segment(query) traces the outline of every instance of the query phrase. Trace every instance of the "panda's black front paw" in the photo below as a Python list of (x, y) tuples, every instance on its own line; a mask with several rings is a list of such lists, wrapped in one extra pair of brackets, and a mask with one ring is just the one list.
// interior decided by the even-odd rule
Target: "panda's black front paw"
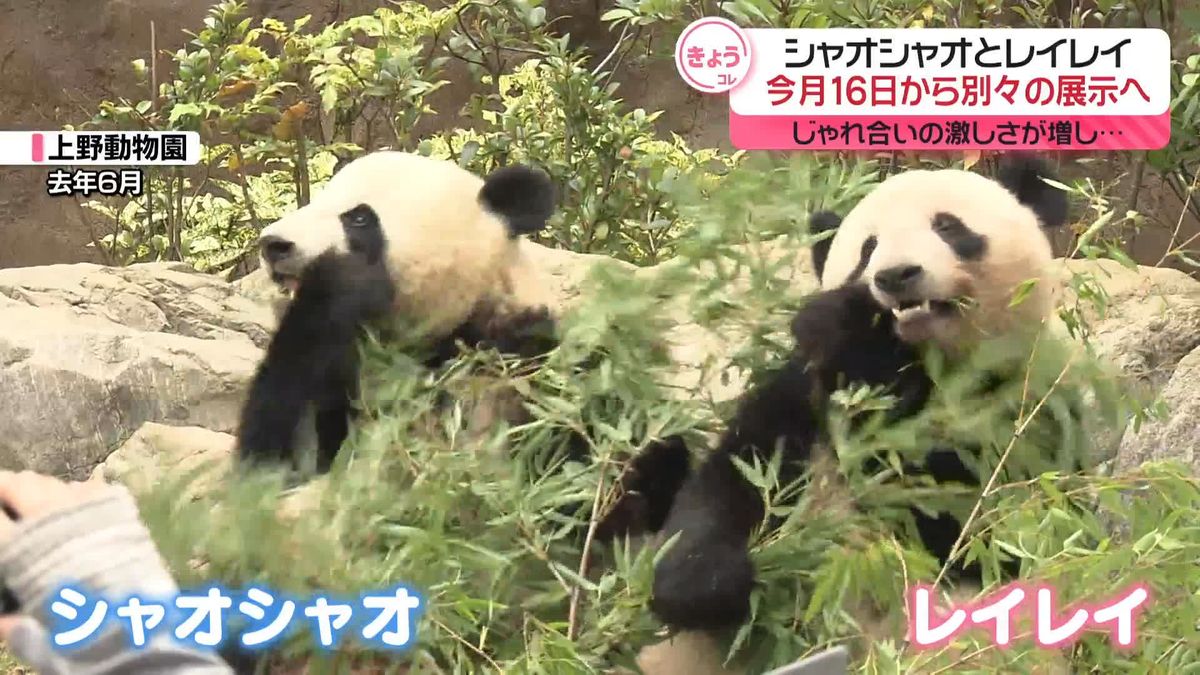
[(740, 625), (746, 621), (750, 613), (750, 596), (755, 582), (755, 571), (749, 553), (744, 547), (721, 542), (688, 540), (682, 536), (674, 547), (661, 559), (655, 571), (651, 609), (659, 619), (672, 628), (688, 630), (714, 630)]
[(623, 495), (610, 511), (599, 521), (594, 534), (594, 540), (601, 542), (607, 542), (625, 535), (637, 535), (643, 533), (646, 529), (645, 524), (648, 520), (649, 507), (645, 496), (636, 492), (631, 492)]
[(793, 318), (790, 329), (800, 351), (823, 360), (863, 348), (877, 335), (891, 335), (893, 322), (891, 313), (874, 298), (867, 284), (857, 283), (832, 289), (819, 291), (809, 297)]

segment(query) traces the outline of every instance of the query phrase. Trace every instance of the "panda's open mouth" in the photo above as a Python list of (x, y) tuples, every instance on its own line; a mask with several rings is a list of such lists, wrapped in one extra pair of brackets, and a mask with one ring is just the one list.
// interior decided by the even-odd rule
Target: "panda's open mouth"
[(272, 280), (277, 284), (286, 295), (292, 296), (298, 291), (300, 284), (300, 279), (296, 276), (276, 272), (271, 275)]
[(956, 313), (958, 309), (958, 303), (954, 301), (934, 299), (926, 299), (924, 300), (911, 300), (899, 302), (891, 311), (898, 321), (905, 321), (925, 317), (947, 316)]

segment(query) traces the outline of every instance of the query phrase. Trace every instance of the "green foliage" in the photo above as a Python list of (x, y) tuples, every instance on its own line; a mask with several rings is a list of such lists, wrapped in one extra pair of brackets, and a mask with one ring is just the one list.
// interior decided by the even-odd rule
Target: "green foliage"
[[(1196, 649), (1197, 602), (1190, 590), (1197, 581), (1194, 562), (1197, 552), (1196, 523), (1191, 516), (1200, 496), (1195, 479), (1177, 466), (1150, 464), (1129, 475), (1114, 478), (1090, 477), (1085, 481), (1044, 478), (1035, 485), (1015, 485), (993, 509), (1004, 515), (993, 532), (1035, 567), (1039, 578), (1055, 586), (1059, 607), (1110, 598), (1136, 583), (1146, 583), (1152, 600), (1138, 620), (1139, 636), (1136, 648), (1128, 653), (1115, 648), (1108, 634), (1087, 632), (1077, 644), (1062, 652), (1046, 652), (1033, 645), (1025, 632), (1019, 630), (1012, 648), (1002, 655), (979, 635), (969, 634), (946, 648), (905, 659), (904, 669), (930, 673), (954, 664), (950, 672), (985, 673), (1000, 667), (1007, 672), (1033, 672), (1048, 659), (1072, 672), (1171, 672), (1191, 668), (1200, 652)], [(1128, 527), (1122, 534), (1114, 534), (1111, 523), (1115, 520)]]
[[(294, 181), (289, 173), (275, 171), (245, 175), (243, 183), (211, 176), (198, 181), (186, 176), (150, 174), (146, 199), (123, 202), (101, 199), (88, 200), (83, 206), (105, 217), (107, 234), (96, 233), (96, 241), (116, 265), (151, 260), (180, 259), (188, 261), (199, 271), (218, 273), (235, 266), (254, 244), (259, 232), (254, 221), (271, 222), (295, 208)], [(312, 156), (309, 167), (314, 183), (319, 185), (331, 176), (336, 157), (327, 151)], [(225, 151), (205, 149), (204, 153), (208, 158)], [(184, 222), (186, 226), (175, 229), (171, 222)], [(168, 233), (178, 237), (174, 243)]]
[[(728, 406), (674, 380), (658, 341), (675, 319), (693, 320), (703, 334), (737, 337), (722, 358), (694, 364), (701, 381), (724, 383), (775, 361), (787, 351), (786, 320), (810, 289), (807, 215), (817, 208), (843, 209), (886, 173), (919, 163), (958, 165), (961, 159), (796, 154), (783, 159), (699, 150), (661, 128), (661, 113), (624, 105), (612, 75), (624, 58), (669, 54), (672, 35), (711, 7), (691, 0), (618, 0), (603, 16), (620, 33), (610, 54), (587, 58), (556, 31), (539, 0), (460, 1), (439, 10), (403, 1), (326, 26), (246, 18), (244, 2), (219, 2), (163, 79), (135, 61), (150, 96), (104, 102), (88, 127), (196, 130), (208, 150), (197, 170), (155, 169), (142, 200), (87, 203), (104, 221), (95, 242), (116, 264), (171, 258), (217, 273), (237, 268), (263, 225), (311, 199), (339, 157), (390, 146), (447, 157), (480, 174), (516, 160), (543, 166), (558, 185), (563, 203), (543, 243), (660, 266), (652, 276), (598, 268), (585, 303), (568, 318), (563, 346), (541, 364), (506, 363), (487, 353), (466, 355), (444, 371), (426, 376), (398, 349), (370, 342), (363, 417), (332, 475), (295, 493), (277, 475), (239, 480), (193, 498), (185, 486), (195, 476), (170, 476), (141, 497), (148, 523), (182, 581), (268, 582), (277, 589), (355, 592), (403, 581), (422, 589), (429, 604), (407, 659), (414, 673), (607, 673), (662, 636), (646, 608), (655, 551), (630, 542), (599, 548), (568, 534), (610, 503), (622, 453), (650, 439), (681, 431), (695, 438), (718, 429)], [(843, 414), (832, 420), (839, 459), (832, 482), (845, 508), (831, 508), (827, 490), (805, 490), (791, 512), (780, 505), (801, 486), (779, 484), (777, 464), (743, 467), (787, 524), (753, 543), (762, 582), (753, 596), (754, 618), (727, 643), (733, 658), (757, 673), (835, 643), (850, 643), (864, 672), (1026, 672), (1047, 657), (1026, 639), (1000, 654), (975, 633), (926, 654), (905, 649), (902, 626), (874, 625), (904, 615), (904, 587), (941, 573), (906, 532), (913, 503), (974, 515), (960, 554), (994, 572), (1000, 559), (1019, 558), (1027, 574), (1055, 583), (1061, 603), (1107, 596), (1135, 580), (1149, 584), (1154, 598), (1139, 627), (1140, 652), (1121, 654), (1103, 635), (1091, 635), (1063, 654), (1070, 672), (1187, 672), (1196, 663), (1198, 511), (1197, 481), (1175, 466), (1152, 465), (1130, 475), (1075, 474), (1063, 468), (1074, 459), (1095, 459), (1097, 437), (1149, 414), (1085, 350), (1079, 353), (1048, 337), (1033, 344), (993, 344), (969, 363), (942, 371), (940, 397), (926, 414), (899, 427), (846, 431)], [(1058, 25), (1051, 2), (777, 2), (732, 0), (719, 9), (745, 27)], [(901, 459), (918, 459), (931, 435), (987, 448), (980, 470), (997, 478), (984, 498), (927, 486), (897, 470)], [(1184, 196), (1196, 186), (1197, 62), (1190, 54), (1176, 64), (1172, 144), (1146, 158)], [(1086, 179), (1067, 187), (1087, 208), (1071, 257), (1131, 264), (1114, 229), (1141, 224), (1140, 214), (1112, 205), (1107, 187)], [(457, 128), (421, 139), (413, 131), (430, 116), (429, 97), (443, 85), (448, 59), (463, 63), (480, 84)], [(496, 385), (526, 394), (536, 422), (475, 436), (468, 402)], [(1067, 281), (1073, 297), (1060, 313), (1070, 335), (1090, 346), (1090, 324), (1108, 308), (1103, 279), (1071, 269)], [(1107, 0), (1067, 18), (1070, 25), (1116, 25), (1155, 16)], [(597, 459), (588, 465), (561, 466), (554, 452), (567, 429), (587, 430)], [(1017, 365), (1029, 372), (1022, 384), (982, 396), (977, 390), (981, 368)], [(347, 655), (323, 658), (301, 637), (286, 652), (323, 672), (345, 667)], [(845, 414), (883, 406), (875, 391), (839, 393)], [(871, 454), (886, 459), (884, 473), (867, 476), (855, 461)], [(435, 400), (446, 391), (461, 397), (449, 415), (434, 415)], [(298, 520), (279, 514), (313, 496), (320, 498)], [(656, 47), (642, 40), (653, 31), (668, 38)], [(578, 364), (595, 355), (599, 367), (584, 371)], [(1191, 261), (1185, 241), (1171, 255)]]
[[(186, 260), (207, 270), (224, 271), (245, 257), (256, 232), (278, 215), (277, 204), (306, 205), (316, 181), (314, 162), (331, 154), (346, 156), (377, 148), (414, 149), (455, 157), (472, 170), (483, 171), (511, 161), (530, 161), (550, 170), (562, 190), (563, 208), (544, 241), (579, 252), (603, 252), (642, 264), (670, 257), (672, 241), (688, 228), (664, 193), (679, 174), (727, 169), (739, 160), (712, 150), (693, 151), (679, 136), (661, 140), (654, 125), (660, 113), (624, 109), (607, 74), (584, 67), (585, 59), (550, 34), (540, 4), (464, 2), (436, 11), (414, 2), (399, 3), (307, 33), (308, 17), (288, 25), (270, 18), (254, 28), (243, 3), (225, 1), (213, 7), (202, 31), (174, 56), (176, 78), (158, 85), (153, 100), (104, 102), (88, 126), (199, 131), (209, 152), (194, 176), (175, 168), (152, 174), (144, 204), (136, 207), (96, 199), (86, 205), (105, 218), (97, 244), (117, 264), (157, 259)], [(447, 82), (439, 76), (449, 58), (465, 61), (493, 89), (476, 95), (463, 113), (475, 122), (473, 130), (457, 129), (424, 140), (412, 138), (412, 130), (431, 111), (427, 98)], [(226, 200), (217, 211), (232, 218), (214, 226), (215, 213), (198, 207), (214, 192)], [(508, 69), (514, 55), (539, 57)], [(148, 77), (143, 60), (134, 69)]]
[[(719, 11), (739, 25), (748, 28), (821, 28), (852, 27), (863, 28), (984, 27), (1011, 24), (1014, 16), (1028, 27), (1049, 26), (1052, 22), (1053, 3), (1047, 0), (1029, 0), (1018, 3), (1004, 3), (992, 0), (964, 4), (953, 0), (896, 0), (889, 2), (822, 0), (730, 0), (719, 3)], [(649, 26), (657, 24), (669, 26), (671, 31), (680, 30), (690, 21), (710, 13), (711, 5), (695, 0), (617, 0), (615, 8), (605, 13), (602, 18), (617, 25)]]
[(616, 85), (603, 86), (602, 76), (585, 68), (583, 59), (554, 45), (545, 59), (530, 59), (499, 80), (496, 94), (476, 99), (470, 106), (483, 124), (478, 130), (457, 129), (423, 143), (423, 152), (456, 161), (481, 175), (509, 163), (529, 162), (548, 171), (558, 187), (561, 207), (542, 242), (560, 248), (588, 253), (603, 253), (640, 263), (654, 263), (673, 256), (672, 242), (690, 227), (690, 221), (682, 217), (667, 193), (680, 176), (703, 172), (707, 191), (720, 184), (720, 175), (736, 164), (740, 155), (725, 156), (714, 150), (692, 151), (677, 134), (668, 141), (659, 139), (653, 126), (660, 114), (637, 109), (626, 112), (614, 96)]
[(445, 44), (446, 52), (466, 65), (470, 74), (480, 79), (489, 78), (493, 81), (527, 56), (544, 56), (543, 48), (554, 39), (547, 17), (547, 6), (540, 0), (461, 0), (454, 4), (454, 23)]
[[(269, 478), (241, 479), (195, 499), (175, 480), (163, 480), (142, 500), (153, 532), (186, 584), (212, 578), (238, 585), (257, 580), (290, 590), (358, 591), (404, 581), (421, 589), (430, 603), (405, 661), (421, 672), (583, 673), (631, 665), (638, 648), (657, 641), (658, 626), (646, 610), (655, 550), (633, 542), (590, 547), (569, 532), (609, 505), (622, 454), (650, 439), (681, 431), (693, 438), (718, 426), (724, 406), (664, 385), (671, 371), (659, 338), (680, 317), (715, 332), (735, 328), (765, 341), (745, 350), (746, 366), (761, 364), (778, 351), (765, 345), (804, 291), (781, 281), (811, 240), (799, 215), (819, 204), (836, 208), (855, 191), (831, 202), (821, 195), (827, 180), (868, 188), (873, 172), (835, 158), (798, 156), (774, 163), (760, 157), (727, 176), (726, 190), (699, 203), (689, 200), (700, 188), (684, 179), (672, 194), (696, 226), (679, 241), (681, 264), (664, 266), (651, 278), (600, 265), (582, 304), (567, 317), (563, 346), (541, 363), (522, 364), (482, 352), (465, 355), (441, 372), (423, 376), (414, 357), (372, 341), (364, 347), (369, 366), (364, 416), (330, 477), (290, 495)], [(862, 670), (933, 672), (965, 657), (954, 672), (995, 672), (996, 662), (981, 633), (968, 634), (946, 649), (924, 653), (903, 650), (903, 627), (871, 629), (871, 616), (902, 617), (906, 584), (937, 579), (939, 571), (915, 543), (908, 506), (975, 511), (971, 533), (991, 532), (997, 539), (986, 546), (973, 536), (960, 549), (993, 573), (1000, 559), (1018, 557), (1027, 574), (1054, 581), (1064, 602), (1104, 596), (1133, 581), (1145, 581), (1162, 601), (1145, 614), (1138, 631), (1166, 664), (1192, 660), (1196, 605), (1170, 589), (1197, 582), (1192, 563), (1200, 545), (1193, 514), (1200, 496), (1195, 481), (1171, 467), (1148, 467), (1142, 476), (1077, 475), (1063, 468), (1075, 459), (1091, 459), (1097, 432), (1123, 424), (1136, 404), (1086, 352), (1045, 337), (1033, 344), (996, 342), (969, 362), (939, 370), (939, 394), (929, 412), (902, 426), (868, 425), (855, 435), (834, 415), (837, 502), (826, 489), (806, 489), (792, 512), (779, 506), (800, 487), (780, 484), (775, 463), (744, 468), (786, 523), (780, 531), (756, 539), (753, 552), (762, 582), (753, 595), (754, 619), (727, 643), (734, 658), (756, 673), (834, 643), (849, 643)], [(931, 488), (896, 471), (900, 459), (919, 459), (931, 437), (985, 446), (984, 475), (1003, 465), (980, 505), (967, 492)], [(528, 395), (535, 422), (472, 434), (469, 402), (497, 385)], [(1101, 636), (1089, 636), (1070, 653), (1072, 671), (1134, 667)], [(566, 429), (586, 430), (597, 459), (588, 465), (563, 465), (555, 452)], [(1018, 366), (1027, 375), (1006, 389), (981, 394), (981, 371)], [(845, 391), (838, 398), (846, 413), (881, 408), (874, 392)], [(1045, 657), (1022, 641), (1004, 656), (1023, 672)], [(326, 665), (302, 636), (288, 645), (289, 655)], [(289, 497), (311, 505), (299, 519), (276, 515)], [(870, 453), (886, 459), (883, 473), (869, 474), (856, 462)], [(450, 414), (435, 414), (435, 397), (444, 391), (456, 394)], [(593, 371), (578, 367), (589, 356), (599, 359)], [(756, 213), (733, 219), (749, 203)]]
[[(609, 563), (595, 574), (580, 573), (580, 541), (567, 537), (567, 525), (586, 525), (589, 514), (558, 513), (578, 500), (590, 509), (599, 488), (612, 485), (618, 469), (615, 456), (648, 437), (685, 431), (694, 423), (686, 405), (665, 400), (651, 375), (664, 362), (661, 350), (647, 348), (657, 324), (644, 318), (651, 299), (627, 292), (602, 298), (565, 327), (563, 348), (534, 373), (500, 380), (531, 396), (537, 422), (470, 440), (463, 426), (470, 413), (462, 406), (430, 423), (436, 392), (447, 390), (470, 396), (482, 383), (481, 373), (511, 372), (516, 366), (484, 353), (468, 355), (433, 379), (417, 377), (413, 358), (372, 344), (365, 349), (372, 377), (363, 406), (371, 423), (360, 429), (330, 479), (319, 508), (293, 525), (272, 524), (280, 487), (262, 479), (249, 479), (192, 502), (175, 482), (162, 485), (145, 499), (148, 520), (166, 555), (177, 564), (200, 558), (207, 566), (187, 580), (215, 577), (232, 584), (264, 579), (277, 588), (355, 592), (405, 580), (421, 589), (429, 604), (420, 631), (426, 636), (410, 658), (438, 672), (583, 672), (591, 665), (631, 659), (631, 645), (647, 642), (656, 627), (644, 610), (652, 552), (619, 546), (597, 553)], [(592, 439), (598, 462), (551, 473), (549, 452), (565, 428), (580, 428), (594, 422)], [(581, 357), (602, 353), (600, 368), (584, 373), (574, 372)], [(570, 601), (578, 585), (582, 599)], [(170, 528), (177, 518), (189, 525)]]
[[(1172, 68), (1174, 98), (1171, 107), (1171, 141), (1165, 148), (1147, 153), (1147, 162), (1163, 176), (1167, 184), (1179, 199), (1186, 204), (1185, 211), (1194, 218), (1200, 217), (1200, 201), (1196, 196), (1200, 178), (1200, 114), (1200, 32), (1193, 34), (1187, 45), (1186, 56)], [(1200, 262), (1197, 258), (1193, 240), (1177, 241), (1178, 229), (1162, 259), (1172, 258), (1182, 262), (1190, 269), (1200, 269)]]
[[(330, 154), (342, 155), (360, 148), (351, 135), (358, 124), (372, 132), (380, 128), (395, 148), (409, 144), (408, 131), (430, 110), (425, 99), (446, 82), (436, 79), (446, 58), (431, 55), (428, 40), (441, 32), (452, 15), (448, 10), (433, 11), (417, 3), (406, 3), (325, 27), (313, 35), (300, 32), (310, 23), (307, 16), (289, 25), (269, 17), (255, 28), (243, 2), (223, 1), (213, 6), (202, 30), (173, 56), (173, 80), (157, 83), (141, 59), (132, 64), (154, 94), (147, 100), (106, 101), (84, 127), (198, 131), (208, 153), (194, 173), (175, 168), (151, 171), (143, 204), (136, 207), (97, 200), (86, 205), (106, 218), (105, 232), (95, 243), (116, 263), (163, 259), (186, 260), (211, 271), (223, 271), (244, 257), (258, 230), (280, 214), (280, 202), (291, 208), (308, 203), (314, 183), (331, 163)], [(214, 194), (223, 201), (210, 211)], [(368, 132), (365, 143), (376, 142)]]

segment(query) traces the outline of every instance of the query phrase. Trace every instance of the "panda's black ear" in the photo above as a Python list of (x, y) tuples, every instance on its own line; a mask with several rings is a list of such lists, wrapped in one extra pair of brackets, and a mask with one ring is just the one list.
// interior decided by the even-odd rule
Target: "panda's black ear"
[(555, 211), (557, 198), (555, 186), (547, 174), (531, 167), (515, 165), (499, 169), (487, 176), (479, 197), (482, 204), (487, 210), (503, 218), (509, 226), (512, 236), (526, 235), (541, 230)]
[[(817, 235), (837, 229), (843, 221), (841, 217), (830, 211), (817, 211), (810, 217), (809, 228), (809, 235)], [(822, 278), (824, 269), (833, 236), (826, 236), (812, 245), (812, 263), (819, 282)]]
[(1043, 178), (1055, 180), (1047, 162), (1033, 155), (1026, 153), (1010, 153), (1000, 158), (997, 181), (1015, 195), (1020, 202), (1034, 211), (1044, 227), (1052, 229), (1062, 226), (1067, 220), (1069, 204), (1068, 197), (1064, 191), (1045, 182)]

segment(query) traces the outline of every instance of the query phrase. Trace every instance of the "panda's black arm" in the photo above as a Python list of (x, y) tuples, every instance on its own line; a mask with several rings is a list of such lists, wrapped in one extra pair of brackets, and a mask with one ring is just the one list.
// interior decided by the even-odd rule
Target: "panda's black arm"
[(543, 356), (558, 346), (558, 324), (550, 309), (544, 306), (531, 307), (513, 311), (504, 311), (489, 303), (482, 303), (474, 309), (470, 317), (453, 331), (432, 344), (424, 361), (426, 367), (436, 369), (460, 355), (460, 343), (472, 349), (493, 350), (510, 357), (531, 359)]
[(493, 309), (482, 310), (479, 314), (474, 342), (478, 347), (495, 349), (501, 353), (525, 359), (530, 359), (544, 356), (559, 345), (558, 324), (550, 309), (544, 306), (537, 306), (510, 313), (502, 313)]
[(357, 341), (362, 324), (388, 311), (394, 291), (382, 266), (365, 266), (327, 256), (314, 260), (301, 280), (299, 291), (286, 310), (251, 383), (241, 416), (238, 435), (238, 459), (252, 463), (291, 461), (297, 429), (309, 403), (317, 403), (321, 456), (328, 455), (328, 448), (339, 446), (346, 433), (344, 418), (350, 408), (350, 399), (358, 387)]
[[(716, 448), (679, 490), (663, 530), (664, 537), (680, 534), (673, 548), (664, 554), (656, 567), (651, 608), (665, 624), (684, 629), (714, 629), (742, 623), (749, 614), (749, 598), (754, 582), (754, 568), (748, 551), (749, 537), (763, 520), (765, 509), (760, 492), (740, 471), (734, 460), (765, 465), (776, 451), (781, 452), (781, 482), (788, 482), (805, 470), (818, 430), (818, 398), (820, 381), (808, 357), (821, 354), (820, 346), (798, 341), (796, 352), (780, 368), (760, 379), (743, 395)], [(835, 296), (816, 296), (799, 311), (793, 325), (814, 323), (836, 310)]]
[[(620, 478), (621, 496), (600, 521), (594, 533), (595, 540), (602, 542), (625, 536), (659, 532), (663, 528), (677, 494), (689, 475), (691, 468), (690, 452), (683, 436), (674, 435), (648, 443), (629, 459)], [(575, 456), (586, 457), (586, 442), (579, 434), (574, 434), (580, 441), (579, 445), (584, 446)]]
[(889, 313), (878, 305), (865, 285), (854, 285), (816, 293), (796, 315), (791, 326), (796, 343), (791, 359), (744, 394), (735, 415), (715, 451), (681, 488), (663, 531), (666, 538), (680, 532), (679, 540), (660, 560), (655, 572), (652, 609), (664, 622), (677, 628), (712, 629), (738, 624), (747, 618), (755, 572), (747, 549), (749, 537), (764, 518), (765, 508), (759, 492), (741, 473), (733, 459), (766, 464), (777, 449), (782, 452), (779, 481), (784, 486), (799, 478), (809, 465), (811, 449), (821, 431), (829, 393), (851, 382), (887, 386), (902, 399), (895, 414), (907, 414), (921, 405), (928, 393), (929, 384), (920, 368), (911, 368), (917, 355), (895, 336)]
[(759, 490), (747, 480), (734, 462), (735, 457), (753, 465), (756, 457), (765, 464), (777, 447), (782, 453), (782, 482), (799, 475), (808, 460), (817, 429), (815, 412), (803, 402), (814, 389), (812, 376), (798, 363), (790, 362), (747, 393), (716, 449), (687, 480), (678, 492), (663, 529), (664, 538), (680, 535), (673, 547), (660, 559), (655, 571), (651, 608), (663, 622), (676, 628), (695, 629), (717, 628), (743, 622), (749, 612), (749, 596), (754, 583), (754, 572), (748, 549), (749, 537), (763, 519), (765, 509)]
[[(318, 412), (318, 436), (323, 445), (342, 441), (329, 439), (329, 417), (338, 414), (335, 401), (347, 394), (329, 389), (336, 386), (332, 376), (347, 359), (347, 352), (355, 348), (356, 333), (351, 326), (339, 325), (325, 303), (305, 302), (298, 295), (297, 300), (286, 312), (253, 379), (242, 413), (239, 434), (239, 457), (249, 462), (291, 462), (297, 429), (310, 403), (319, 401), (324, 405)], [(343, 378), (354, 375), (342, 372)]]
[(290, 462), (297, 428), (303, 416), (308, 399), (310, 382), (304, 377), (306, 369), (299, 364), (303, 361), (289, 362), (296, 354), (277, 340), (270, 346), (280, 344), (280, 348), (270, 349), (255, 374), (242, 409), (237, 437), (237, 454), (239, 460), (250, 464)]

